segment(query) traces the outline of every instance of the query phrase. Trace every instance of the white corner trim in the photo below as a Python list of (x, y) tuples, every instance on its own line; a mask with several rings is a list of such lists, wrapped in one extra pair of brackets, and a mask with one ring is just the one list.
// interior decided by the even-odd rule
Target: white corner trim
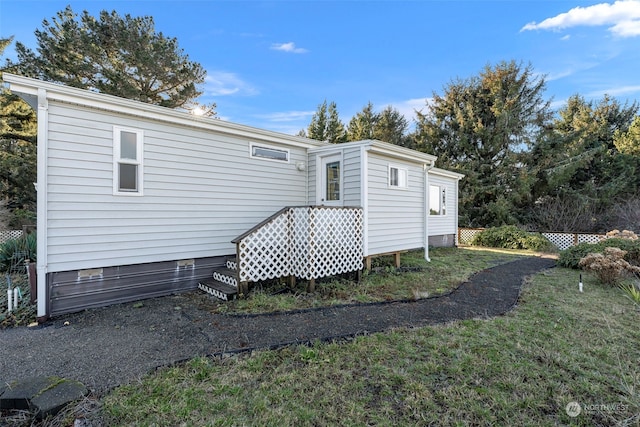
[(37, 261), (36, 265), (37, 271), (37, 317), (42, 318), (46, 317), (49, 297), (47, 290), (47, 245), (48, 231), (47, 226), (48, 220), (47, 216), (48, 208), (48, 108), (47, 90), (43, 89), (38, 89), (37, 94), (38, 103), (37, 108), (37, 180), (38, 184), (37, 193)]
[(363, 256), (369, 256), (369, 210), (368, 187), (368, 156), (369, 146), (361, 146), (360, 150), (361, 164), (361, 206), (363, 210)]

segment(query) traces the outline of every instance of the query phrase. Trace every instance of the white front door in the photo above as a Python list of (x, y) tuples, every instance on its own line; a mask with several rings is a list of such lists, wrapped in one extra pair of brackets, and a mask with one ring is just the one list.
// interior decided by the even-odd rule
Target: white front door
[(335, 155), (325, 156), (320, 158), (319, 178), (317, 196), (317, 204), (328, 206), (343, 206), (342, 163), (342, 154)]

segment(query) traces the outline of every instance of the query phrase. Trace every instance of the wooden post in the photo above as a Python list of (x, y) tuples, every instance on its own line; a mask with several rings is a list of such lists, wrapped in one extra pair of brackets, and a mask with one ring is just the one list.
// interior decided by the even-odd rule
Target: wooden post
[(241, 297), (245, 299), (248, 294), (248, 282), (246, 281), (240, 281), (239, 284), (238, 289)]
[(289, 276), (289, 283), (290, 289), (294, 289), (296, 285), (296, 277), (294, 275), (290, 275), (292, 276)]
[(365, 269), (368, 271), (372, 270), (371, 269), (372, 261), (371, 256), (367, 256), (366, 258), (365, 256)]
[(315, 278), (314, 280), (313, 278), (308, 281), (307, 290), (307, 292), (314, 292), (315, 290)]
[(400, 252), (396, 252), (395, 254), (394, 252), (394, 258), (395, 268), (400, 268), (401, 264), (400, 259)]
[(29, 259), (25, 260), (25, 261), (30, 289), (30, 303), (33, 304), (37, 301), (37, 282), (36, 263), (31, 263)]

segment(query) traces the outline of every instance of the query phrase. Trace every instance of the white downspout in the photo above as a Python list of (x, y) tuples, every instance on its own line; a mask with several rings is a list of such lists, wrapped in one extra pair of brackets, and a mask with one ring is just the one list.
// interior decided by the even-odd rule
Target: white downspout
[(48, 195), (48, 106), (47, 93), (45, 89), (38, 89), (37, 130), (37, 265), (37, 316), (38, 320), (44, 320), (47, 316), (48, 301), (47, 284), (47, 243), (48, 231), (47, 227)]
[(458, 216), (459, 210), (459, 184), (460, 178), (457, 178), (455, 184), (455, 189), (456, 187), (455, 196), (455, 225), (454, 244), (457, 248), (459, 245), (458, 239), (459, 231), (459, 214)]
[(425, 173), (425, 190), (424, 192), (425, 196), (424, 200), (425, 224), (424, 246), (425, 260), (431, 262), (429, 254), (429, 218), (430, 214), (429, 199), (429, 172), (434, 166), (433, 161), (429, 165), (425, 164), (423, 165)]

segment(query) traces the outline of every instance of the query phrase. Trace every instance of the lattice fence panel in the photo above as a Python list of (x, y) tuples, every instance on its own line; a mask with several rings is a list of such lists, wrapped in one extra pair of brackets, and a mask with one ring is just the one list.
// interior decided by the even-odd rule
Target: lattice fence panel
[[(576, 243), (581, 243), (585, 242), (592, 243), (596, 243), (606, 237), (605, 235), (599, 234), (566, 233), (560, 232), (541, 232), (541, 234), (549, 240), (561, 250), (564, 250), (575, 245)], [(485, 229), (459, 228), (459, 244), (470, 244), (475, 234), (476, 234)]]
[(241, 281), (255, 281), (292, 275), (307, 280), (363, 269), (363, 217), (361, 209), (348, 208), (302, 207), (289, 209), (242, 240), (239, 244), (239, 275)]
[(577, 237), (578, 243), (584, 243), (582, 242), (593, 243), (597, 243), (602, 240), (606, 238), (606, 235), (596, 234), (578, 234)]
[(357, 209), (312, 208), (309, 215), (310, 232), (309, 241), (309, 258), (305, 279), (319, 278), (343, 273), (358, 270), (363, 268), (363, 226), (362, 211)]
[(288, 210), (282, 215), (278, 216), (272, 221), (259, 228), (253, 233), (245, 237), (238, 245), (239, 257), (238, 262), (240, 281), (256, 281), (287, 276), (291, 274), (290, 263), (290, 256), (291, 250), (289, 224), (290, 215)]
[(16, 239), (22, 236), (24, 231), (20, 230), (0, 230), (0, 243), (3, 243), (7, 241), (12, 239)]
[(458, 244), (470, 244), (476, 234), (484, 230), (485, 229), (483, 229), (459, 228), (459, 239)]
[(291, 274), (296, 277), (302, 278), (306, 278), (308, 269), (307, 265), (310, 259), (310, 237), (312, 233), (310, 221), (310, 208), (293, 208), (291, 217), (292, 237), (292, 259)]
[(564, 250), (574, 245), (575, 237), (574, 233), (561, 233), (543, 232), (541, 234), (554, 244), (559, 250)]

